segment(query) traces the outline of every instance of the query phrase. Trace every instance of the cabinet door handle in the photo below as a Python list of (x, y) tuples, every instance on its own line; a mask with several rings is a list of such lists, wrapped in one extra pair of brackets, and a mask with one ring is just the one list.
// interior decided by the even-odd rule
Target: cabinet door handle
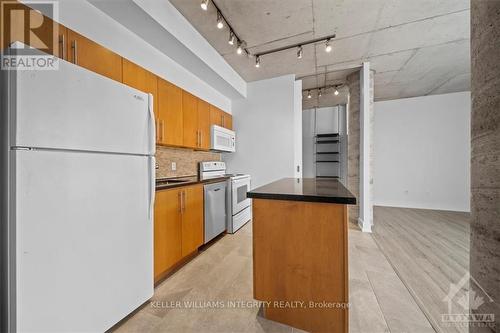
[(203, 143), (202, 137), (203, 138), (202, 132), (200, 129), (199, 133), (200, 131), (200, 147), (202, 147)]
[(157, 142), (161, 141), (159, 139), (159, 119), (155, 119), (156, 136), (156, 140)]
[(179, 191), (178, 194), (179, 206), (179, 210), (178, 208), (179, 213), (182, 213), (182, 191)]
[(59, 42), (61, 46), (60, 51), (59, 58), (64, 59), (66, 59), (66, 47), (65, 34), (61, 34), (59, 38)]
[(182, 199), (181, 201), (182, 203), (182, 211), (184, 214), (185, 210), (185, 206), (186, 194), (185, 190), (182, 191), (182, 197), (181, 195)]
[(224, 118), (222, 114), (221, 117), (221, 126), (224, 127)]
[(73, 41), (72, 42), (73, 59), (73, 63), (77, 65), (78, 65), (78, 52), (77, 48), (78, 48), (76, 39)]
[(164, 141), (164, 123), (162, 119), (160, 119), (158, 120), (159, 124), (159, 140), (162, 144)]

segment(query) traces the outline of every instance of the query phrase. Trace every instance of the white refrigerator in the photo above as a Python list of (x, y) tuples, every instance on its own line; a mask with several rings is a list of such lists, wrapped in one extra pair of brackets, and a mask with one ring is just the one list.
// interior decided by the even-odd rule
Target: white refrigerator
[(153, 209), (155, 185), (155, 130), (151, 96), (67, 62), (60, 61), (58, 70), (38, 71), (2, 71), (2, 314), (8, 330), (16, 332), (99, 332), (107, 330), (153, 296)]

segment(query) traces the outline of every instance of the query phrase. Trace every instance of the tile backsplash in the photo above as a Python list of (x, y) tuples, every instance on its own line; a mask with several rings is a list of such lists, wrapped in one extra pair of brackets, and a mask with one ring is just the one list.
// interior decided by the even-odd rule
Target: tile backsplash
[[(156, 149), (156, 161), (160, 167), (156, 171), (156, 178), (177, 177), (197, 175), (198, 171), (198, 162), (203, 161), (221, 161), (221, 154), (219, 153), (200, 151), (196, 151), (188, 149), (176, 148), (157, 146)], [(176, 171), (171, 171), (172, 162), (176, 162)]]

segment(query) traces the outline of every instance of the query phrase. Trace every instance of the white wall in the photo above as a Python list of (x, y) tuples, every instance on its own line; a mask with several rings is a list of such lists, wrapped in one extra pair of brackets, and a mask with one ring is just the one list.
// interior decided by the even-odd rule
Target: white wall
[(59, 0), (59, 21), (63, 24), (147, 69), (203, 99), (219, 107), (225, 111), (231, 113), (231, 100), (185, 68), (181, 66), (154, 47), (117, 22), (88, 2), (81, 0)]
[(470, 211), (470, 122), (471, 104), (469, 91), (449, 94), (427, 96), (379, 102), (375, 102), (374, 145), (374, 204), (384, 206), (406, 207), (463, 211)]
[(294, 142), (295, 135), (294, 124), (295, 119), (294, 110), (295, 90), (294, 86), (295, 78), (294, 74), (276, 78), (248, 83), (247, 90), (247, 98), (233, 101), (234, 128), (236, 132), (236, 153), (228, 154), (223, 154), (223, 158), (226, 163), (230, 172), (249, 173), (252, 177), (252, 188), (286, 177), (294, 177), (294, 155), (295, 151)]

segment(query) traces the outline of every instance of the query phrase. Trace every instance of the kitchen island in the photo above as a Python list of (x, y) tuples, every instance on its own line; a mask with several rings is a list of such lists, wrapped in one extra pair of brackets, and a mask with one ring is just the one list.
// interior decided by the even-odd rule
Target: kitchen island
[(348, 228), (347, 205), (356, 203), (356, 199), (337, 179), (319, 179), (285, 178), (248, 192), (247, 196), (253, 199), (253, 276), (254, 298), (263, 302), (263, 315), (268, 319), (283, 323), (297, 328), (313, 332), (348, 332)]

